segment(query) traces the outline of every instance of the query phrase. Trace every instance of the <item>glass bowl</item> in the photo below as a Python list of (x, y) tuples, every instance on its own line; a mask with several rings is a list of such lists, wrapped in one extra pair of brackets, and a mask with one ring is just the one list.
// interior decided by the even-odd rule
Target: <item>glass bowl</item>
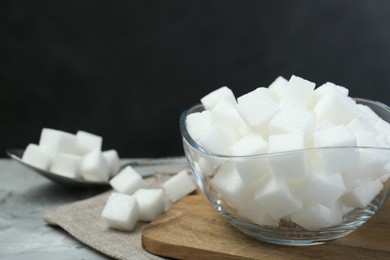
[[(248, 235), (260, 240), (275, 244), (298, 246), (316, 245), (345, 236), (357, 229), (377, 213), (390, 194), (390, 149), (370, 147), (334, 147), (316, 148), (287, 152), (246, 156), (229, 156), (212, 153), (193, 140), (186, 128), (186, 115), (204, 110), (202, 105), (197, 105), (181, 113), (180, 126), (185, 154), (198, 185), (217, 211), (239, 230)], [(389, 107), (379, 102), (355, 98), (356, 102), (368, 106), (386, 121), (390, 122)], [(286, 178), (282, 171), (288, 171), (295, 177)]]

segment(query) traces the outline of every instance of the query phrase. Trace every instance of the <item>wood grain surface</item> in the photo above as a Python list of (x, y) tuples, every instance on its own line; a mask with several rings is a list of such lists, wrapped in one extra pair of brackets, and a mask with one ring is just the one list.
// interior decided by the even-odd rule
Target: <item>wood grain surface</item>
[(197, 193), (186, 197), (172, 207), (159, 218), (145, 228), (142, 235), (142, 244), (145, 250), (156, 255), (180, 259), (307, 259), (311, 258), (324, 259), (390, 259), (390, 200), (386, 203), (380, 212), (358, 230), (343, 238), (327, 242), (321, 245), (302, 247), (284, 246), (269, 244), (249, 237), (238, 231), (216, 212), (212, 205), (201, 193)]

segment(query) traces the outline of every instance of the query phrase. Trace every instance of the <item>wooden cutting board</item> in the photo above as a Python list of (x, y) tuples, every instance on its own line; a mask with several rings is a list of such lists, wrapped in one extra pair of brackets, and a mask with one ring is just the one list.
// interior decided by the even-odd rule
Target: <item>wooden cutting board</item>
[(303, 247), (282, 246), (270, 244), (256, 240), (239, 232), (217, 213), (209, 201), (198, 191), (197, 193), (186, 197), (172, 207), (158, 219), (151, 223), (143, 230), (142, 239), (142, 244), (145, 250), (156, 255), (180, 259), (303, 259), (310, 258), (327, 259), (331, 258), (378, 259), (390, 259), (390, 199), (384, 206), (378, 214), (360, 228), (346, 237), (315, 246)]

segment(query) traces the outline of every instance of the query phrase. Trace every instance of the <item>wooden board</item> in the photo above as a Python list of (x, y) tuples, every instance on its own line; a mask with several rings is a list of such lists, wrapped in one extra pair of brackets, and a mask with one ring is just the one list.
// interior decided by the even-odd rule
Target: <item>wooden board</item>
[(320, 259), (343, 258), (365, 259), (369, 258), (382, 259), (390, 259), (390, 201), (387, 202), (378, 214), (360, 228), (346, 237), (315, 246), (303, 247), (282, 246), (270, 244), (256, 240), (239, 232), (217, 213), (209, 201), (203, 195), (199, 193), (188, 196), (177, 203), (164, 214), (145, 228), (142, 235), (142, 244), (145, 250), (156, 255), (181, 259), (289, 259), (316, 258)]

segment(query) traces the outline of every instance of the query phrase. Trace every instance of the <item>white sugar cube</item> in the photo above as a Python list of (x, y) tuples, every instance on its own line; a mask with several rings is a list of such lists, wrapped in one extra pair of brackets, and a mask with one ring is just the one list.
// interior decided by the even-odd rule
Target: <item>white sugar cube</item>
[(356, 146), (356, 138), (346, 125), (337, 125), (337, 126), (325, 129), (320, 131), (316, 131), (313, 136), (314, 146), (317, 147), (323, 147), (352, 146)]
[(299, 77), (293, 75), (290, 79), (287, 86), (285, 93), (280, 101), (280, 105), (281, 107), (288, 106), (307, 107), (310, 101), (313, 94), (313, 91), (315, 87), (315, 83), (311, 82)]
[(22, 161), (37, 168), (44, 170), (48, 170), (50, 166), (52, 158), (52, 154), (43, 148), (35, 144), (29, 144), (26, 148), (24, 152), (22, 157)]
[(268, 89), (269, 89), (274, 92), (279, 100), (283, 97), (285, 93), (287, 88), (288, 82), (284, 77), (280, 76), (279, 76), (269, 85)]
[(381, 119), (369, 106), (362, 104), (357, 104), (359, 111), (360, 112), (367, 116), (374, 122), (375, 122), (380, 119)]
[(342, 95), (347, 96), (348, 96), (349, 91), (347, 88), (340, 86), (333, 84), (335, 83), (328, 82), (324, 84), (315, 89), (312, 97), (310, 101), (310, 103), (309, 107), (313, 108), (315, 106), (319, 99), (320, 99), (324, 96), (332, 91), (335, 91)]
[(248, 127), (241, 117), (237, 110), (235, 105), (224, 99), (219, 102), (214, 108), (211, 113), (212, 119), (213, 124), (215, 124), (219, 126), (225, 130), (230, 133), (230, 135), (237, 139), (241, 137), (243, 129), (248, 128)]
[[(364, 148), (359, 151), (359, 161), (355, 164), (353, 168), (344, 171), (345, 179), (347, 178), (354, 179), (352, 178), (364, 179), (371, 175), (376, 176), (389, 161), (390, 156), (389, 152), (385, 151), (381, 149), (369, 148)], [(367, 141), (367, 147), (375, 147), (375, 144), (372, 144), (371, 141)], [(364, 135), (369, 135), (368, 133), (364, 132)]]
[(261, 185), (255, 192), (255, 201), (259, 207), (263, 208), (264, 212), (268, 214), (275, 219), (279, 219), (288, 215), (289, 214), (302, 208), (302, 200), (297, 195), (293, 194), (288, 186), (284, 182), (280, 181), (276, 181), (275, 179), (271, 179), (266, 185)]
[(270, 135), (276, 134), (280, 134), (296, 132), (303, 132), (305, 139), (309, 139), (311, 137), (312, 133), (316, 127), (316, 115), (311, 111), (307, 109), (298, 108), (294, 107), (287, 107), (279, 111), (273, 118), (270, 122), (269, 127), (269, 131)]
[(264, 213), (264, 208), (258, 206), (256, 202), (255, 202), (253, 198), (249, 199), (251, 200), (246, 200), (245, 203), (241, 203), (238, 207), (237, 210), (237, 214), (241, 217), (246, 219), (256, 224), (261, 225), (271, 226), (275, 226), (275, 227), (279, 225), (279, 219), (272, 218), (269, 214)]
[(119, 172), (116, 176), (111, 179), (109, 183), (114, 190), (118, 192), (127, 194), (131, 195), (143, 186), (143, 180), (140, 174), (136, 171), (130, 166), (127, 166)]
[[(268, 175), (269, 173), (269, 164), (267, 158), (261, 157), (240, 157), (242, 158), (237, 158), (233, 161), (238, 172), (242, 179), (246, 183), (251, 183), (256, 180)], [(267, 153), (267, 142), (259, 135), (249, 135), (244, 137), (238, 141), (229, 148), (231, 154), (235, 156), (243, 156), (264, 154)]]
[(354, 136), (356, 140), (356, 145), (360, 147), (380, 147), (379, 143), (377, 141), (375, 134), (372, 133), (367, 131), (355, 131), (354, 134)]
[(338, 124), (347, 124), (358, 115), (359, 111), (356, 105), (356, 102), (349, 97), (341, 94), (337, 91), (331, 91), (322, 97), (316, 104), (313, 109), (317, 116), (317, 122), (320, 123), (325, 119), (332, 122), (337, 125)]
[(79, 130), (76, 134), (76, 153), (82, 155), (84, 155), (94, 150), (101, 150), (102, 144), (102, 137), (83, 131)]
[(212, 120), (211, 113), (212, 112), (205, 110), (207, 111), (198, 112), (189, 114), (186, 119), (186, 126), (190, 135), (195, 141), (199, 141), (208, 131), (211, 125)]
[(351, 121), (347, 124), (348, 128), (353, 132), (367, 132), (372, 134), (376, 136), (377, 132), (374, 126), (373, 126), (368, 118), (369, 117), (357, 116)]
[(109, 178), (109, 168), (107, 163), (102, 154), (100, 150), (96, 150), (91, 152), (84, 156), (79, 169), (81, 175), (84, 179), (88, 181), (99, 182), (107, 182)]
[(346, 190), (343, 180), (340, 174), (328, 174), (314, 173), (308, 181), (300, 190), (300, 194), (306, 199), (314, 202), (319, 203), (329, 208), (333, 206), (339, 198), (343, 195)]
[(173, 176), (165, 182), (163, 184), (163, 188), (169, 199), (174, 203), (176, 202), (188, 194), (192, 192), (196, 189), (196, 185), (192, 177), (187, 172), (187, 170), (182, 170), (182, 171)]
[(222, 198), (226, 202), (233, 207), (238, 207), (242, 202), (246, 200), (247, 192), (247, 187), (241, 178), (234, 166), (233, 162), (226, 161), (224, 164), (220, 165), (215, 176), (210, 182), (210, 187), (215, 196)]
[[(381, 153), (381, 157), (387, 159), (382, 163), (382, 167), (378, 169), (378, 168), (375, 169), (371, 175), (371, 179), (373, 180), (380, 179), (382, 183), (386, 182), (390, 173), (390, 163), (388, 158), (390, 157), (390, 151), (383, 153)], [(372, 167), (375, 168), (375, 167), (376, 166)]]
[(212, 125), (207, 132), (198, 142), (200, 145), (214, 153), (221, 154), (227, 154), (228, 152), (229, 147), (235, 142), (235, 139), (230, 133), (219, 126), (215, 125)]
[(304, 149), (305, 145), (304, 137), (303, 133), (298, 132), (294, 133), (285, 134), (277, 135), (273, 135), (269, 137), (268, 148), (268, 152), (271, 153), (284, 152), (297, 150), (294, 152), (281, 154), (269, 155), (269, 161), (272, 175), (276, 178), (286, 179), (301, 178), (305, 177), (309, 174), (308, 171), (308, 166), (307, 157), (305, 153), (302, 149)]
[(237, 109), (241, 116), (248, 125), (253, 128), (260, 133), (268, 132), (268, 124), (274, 115), (278, 112), (279, 108), (277, 103), (272, 96), (267, 88), (258, 88), (242, 96), (237, 99), (238, 100)]
[(343, 196), (342, 200), (345, 205), (351, 207), (356, 207), (363, 208), (367, 206), (377, 195), (381, 190), (383, 187), (383, 185), (380, 179), (376, 179), (378, 180), (371, 181), (367, 181), (361, 182), (359, 186), (354, 189), (354, 190)]
[(243, 156), (250, 155), (263, 154), (267, 152), (267, 142), (259, 135), (252, 134), (244, 137), (239, 140), (231, 146), (230, 146), (229, 150), (232, 155), (237, 156)]
[(384, 174), (380, 179), (382, 182), (383, 183), (384, 183), (388, 180), (390, 179), (390, 173), (386, 173), (388, 174)]
[[(323, 130), (317, 131), (313, 134), (313, 143), (314, 147), (351, 147), (356, 146), (356, 138), (346, 125), (337, 125), (337, 126), (328, 128)], [(326, 166), (329, 171), (334, 173), (343, 171), (354, 166), (359, 159), (359, 150), (353, 150), (350, 148), (339, 148), (335, 149), (324, 149), (318, 151), (320, 157), (325, 160)]]
[(323, 120), (317, 127), (315, 130), (315, 131), (319, 131), (322, 130), (336, 126), (335, 124), (327, 120)]
[(71, 178), (80, 179), (81, 179), (81, 176), (79, 172), (79, 168), (82, 161), (82, 157), (72, 154), (58, 153), (53, 158), (50, 169), (50, 172), (56, 173), (56, 174)]
[(220, 100), (225, 99), (235, 105), (236, 101), (235, 97), (233, 93), (228, 87), (224, 86), (212, 92), (205, 96), (201, 99), (201, 102), (206, 110), (212, 110), (214, 107)]
[(45, 149), (54, 153), (74, 153), (75, 149), (76, 141), (76, 136), (73, 134), (58, 130), (47, 128), (43, 128), (41, 132), (39, 143), (39, 146)]
[(375, 129), (381, 134), (385, 134), (383, 135), (389, 136), (390, 134), (390, 124), (384, 120), (382, 119), (378, 119), (376, 123), (374, 127), (375, 127)]
[(320, 204), (312, 203), (306, 203), (303, 208), (291, 214), (291, 220), (297, 224), (301, 226), (307, 230), (311, 230), (313, 231), (328, 227), (334, 226), (340, 224), (342, 221), (342, 209), (340, 206), (336, 208), (336, 207), (331, 208), (324, 206)]
[(131, 231), (134, 227), (137, 222), (139, 215), (139, 208), (137, 200), (132, 196), (115, 192), (113, 192), (109, 197), (102, 212), (101, 216), (106, 222), (108, 227), (115, 229), (126, 231)]
[(111, 177), (115, 176), (118, 172), (120, 168), (120, 159), (118, 154), (116, 150), (112, 149), (110, 150), (109, 150), (102, 152), (102, 154), (105, 159), (106, 160), (109, 167), (109, 176)]
[(380, 134), (376, 136), (376, 140), (380, 147), (385, 148), (390, 148), (390, 142), (389, 144), (388, 139), (385, 134)]
[(134, 193), (134, 196), (137, 200), (139, 207), (139, 220), (144, 221), (152, 221), (158, 217), (164, 210), (165, 208), (163, 190), (161, 189), (145, 189), (141, 188)]

